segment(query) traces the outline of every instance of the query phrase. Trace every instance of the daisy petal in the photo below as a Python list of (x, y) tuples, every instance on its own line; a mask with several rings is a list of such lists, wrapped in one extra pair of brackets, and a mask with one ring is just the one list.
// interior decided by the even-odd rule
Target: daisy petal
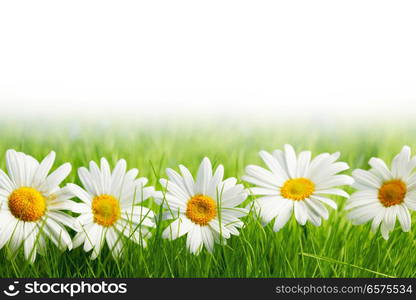
[(285, 146), (284, 144), (285, 155), (285, 159), (288, 172), (290, 178), (295, 178), (296, 176), (297, 164), (297, 160), (295, 151), (291, 145), (287, 144)]
[(280, 212), (275, 221), (273, 229), (276, 233), (277, 232), (282, 228), (285, 226), (285, 225), (289, 220), (292, 215), (293, 207), (293, 202), (289, 201), (284, 205), (286, 206), (282, 207)]
[(35, 172), (33, 182), (33, 186), (35, 187), (39, 187), (44, 180), (46, 179), (47, 175), (52, 167), (53, 164), (55, 160), (56, 155), (54, 151), (51, 151), (42, 161)]
[(302, 201), (295, 201), (294, 206), (294, 214), (297, 221), (300, 225), (305, 225), (308, 218), (307, 219), (308, 214), (307, 213), (307, 209), (305, 203)]
[(199, 254), (199, 253), (202, 248), (202, 238), (201, 227), (198, 225), (194, 225), (190, 230), (188, 233), (187, 238), (186, 244), (191, 253), (195, 254), (195, 255)]
[(411, 218), (410, 214), (408, 210), (405, 206), (401, 205), (398, 205), (397, 208), (397, 215), (398, 219), (403, 231), (405, 232), (409, 232), (411, 227)]
[(387, 181), (392, 179), (392, 175), (390, 171), (384, 161), (378, 158), (374, 158), (374, 157), (370, 159), (369, 164), (372, 168), (376, 170), (382, 177), (384, 181)]
[(202, 160), (202, 161), (198, 171), (196, 182), (196, 193), (199, 193), (205, 195), (207, 192), (209, 183), (210, 183), (212, 176), (212, 168), (210, 160), (206, 157)]

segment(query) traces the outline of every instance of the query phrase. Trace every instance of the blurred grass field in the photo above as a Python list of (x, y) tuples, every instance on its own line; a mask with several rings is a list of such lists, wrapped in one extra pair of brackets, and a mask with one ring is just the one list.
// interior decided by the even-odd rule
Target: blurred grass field
[[(272, 223), (265, 227), (252, 215), (245, 218), (246, 225), (240, 232), (240, 236), (233, 236), (225, 246), (216, 245), (214, 253), (210, 254), (204, 250), (198, 257), (187, 253), (184, 237), (172, 242), (161, 239), (161, 233), (167, 223), (161, 222), (154, 231), (147, 248), (143, 249), (132, 243), (127, 244), (125, 256), (118, 261), (114, 260), (106, 247), (97, 260), (91, 261), (81, 247), (68, 252), (61, 252), (51, 244), (45, 256), (39, 256), (32, 266), (24, 261), (22, 251), (12, 258), (5, 248), (0, 251), (0, 277), (416, 277), (416, 213), (412, 214), (413, 226), (410, 233), (403, 233), (397, 223), (388, 241), (383, 240), (380, 234), (371, 233), (369, 224), (354, 227), (346, 217), (344, 198), (334, 197), (339, 206), (337, 212), (329, 208), (330, 216), (320, 228), (309, 224), (300, 227), (293, 218), (279, 233), (272, 232)], [(99, 123), (37, 123), (33, 121), (22, 124), (10, 121), (0, 123), (0, 167), (5, 170), (4, 152), (10, 148), (25, 152), (41, 160), (50, 150), (56, 151), (57, 157), (54, 167), (65, 162), (70, 162), (74, 168), (66, 181), (79, 183), (76, 173), (77, 168), (105, 156), (113, 166), (118, 159), (125, 158), (129, 168), (138, 168), (141, 176), (149, 177), (149, 183), (159, 189), (158, 178), (165, 177), (165, 167), (177, 168), (178, 164), (184, 164), (195, 174), (202, 158), (207, 155), (215, 165), (224, 164), (226, 177), (241, 177), (247, 164), (263, 164), (258, 155), (259, 150), (271, 151), (280, 148), (286, 143), (291, 143), (297, 151), (309, 149), (316, 155), (322, 152), (341, 152), (341, 160), (346, 161), (352, 168), (368, 168), (367, 162), (371, 156), (381, 157), (389, 163), (405, 143), (416, 150), (416, 127), (409, 127), (405, 124), (390, 126), (386, 124), (351, 124), (319, 123), (311, 122), (300, 125), (295, 122), (254, 126), (232, 123), (214, 123), (196, 126), (188, 125), (155, 126), (144, 122), (125, 124)], [(157, 214), (160, 208), (150, 199), (143, 204), (152, 207)]]

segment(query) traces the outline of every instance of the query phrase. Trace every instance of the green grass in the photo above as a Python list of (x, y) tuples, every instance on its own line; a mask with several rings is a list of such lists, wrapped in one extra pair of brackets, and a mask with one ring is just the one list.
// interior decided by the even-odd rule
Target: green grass
[[(127, 243), (125, 256), (115, 262), (106, 247), (96, 260), (91, 261), (88, 253), (83, 252), (82, 247), (63, 253), (51, 244), (46, 255), (38, 257), (33, 266), (24, 261), (22, 251), (12, 258), (5, 248), (0, 251), (0, 277), (389, 277), (416, 277), (416, 225), (410, 233), (403, 233), (397, 224), (388, 241), (383, 240), (380, 234), (371, 233), (369, 224), (354, 227), (346, 217), (344, 209), (345, 199), (334, 197), (340, 208), (336, 211), (329, 209), (330, 217), (319, 228), (309, 224), (300, 227), (293, 218), (279, 233), (273, 232), (271, 224), (265, 227), (252, 215), (245, 218), (246, 225), (240, 232), (240, 236), (233, 236), (224, 247), (216, 244), (214, 253), (210, 254), (204, 250), (198, 257), (187, 253), (184, 237), (172, 242), (160, 238), (167, 221), (158, 224), (145, 250), (132, 243)], [(102, 124), (92, 126), (91, 124), (76, 125), (74, 120), (70, 125), (45, 124), (41, 126), (32, 121), (25, 125), (9, 122), (2, 123), (0, 134), (0, 168), (5, 169), (4, 152), (11, 147), (40, 159), (51, 150), (56, 150), (57, 160), (54, 167), (65, 162), (71, 162), (73, 171), (66, 181), (79, 183), (76, 174), (77, 168), (105, 155), (113, 166), (118, 159), (125, 158), (129, 168), (138, 167), (141, 175), (148, 177), (151, 185), (159, 189), (158, 178), (165, 177), (165, 167), (177, 168), (178, 164), (184, 164), (195, 174), (201, 159), (207, 155), (215, 165), (224, 164), (226, 177), (232, 176), (241, 177), (247, 164), (262, 164), (257, 151), (281, 148), (286, 143), (292, 143), (297, 150), (311, 149), (313, 153), (341, 151), (341, 160), (348, 162), (352, 168), (368, 168), (367, 162), (370, 157), (378, 156), (389, 162), (405, 143), (416, 149), (416, 130), (402, 126), (381, 126), (375, 125), (366, 127), (329, 125), (325, 126), (282, 124), (258, 126), (240, 126), (234, 123), (207, 126), (168, 126), (159, 128), (143, 122), (131, 126)], [(143, 204), (152, 207), (157, 214), (160, 208), (150, 199)]]

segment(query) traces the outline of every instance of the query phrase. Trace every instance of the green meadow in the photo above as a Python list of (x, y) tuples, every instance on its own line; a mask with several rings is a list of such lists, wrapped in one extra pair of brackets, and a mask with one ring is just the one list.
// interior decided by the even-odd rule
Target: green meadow
[[(16, 255), (11, 255), (6, 248), (0, 249), (0, 277), (246, 277), (416, 277), (416, 212), (412, 214), (413, 225), (410, 233), (402, 232), (398, 222), (388, 241), (383, 240), (380, 233), (374, 234), (370, 231), (370, 224), (354, 227), (346, 216), (344, 198), (332, 197), (339, 205), (338, 210), (329, 209), (330, 217), (318, 228), (309, 223), (305, 226), (299, 226), (293, 218), (279, 233), (273, 232), (271, 223), (264, 228), (254, 214), (243, 219), (246, 224), (238, 236), (232, 236), (225, 246), (216, 245), (214, 253), (210, 254), (204, 249), (198, 257), (188, 253), (185, 244), (186, 236), (174, 241), (163, 240), (161, 234), (168, 221), (159, 222), (148, 242), (148, 248), (142, 248), (131, 242), (127, 242), (124, 256), (118, 260), (114, 260), (106, 246), (96, 260), (89, 260), (90, 253), (85, 253), (81, 247), (61, 253), (51, 242), (46, 254), (37, 258), (34, 264), (27, 263), (23, 256), (23, 249)], [(382, 158), (389, 162), (405, 143), (416, 150), (416, 127), (407, 127), (405, 123), (390, 125), (384, 123), (376, 124), (342, 124), (327, 122), (308, 122), (296, 126), (296, 119), (291, 122), (250, 125), (239, 122), (213, 122), (195, 126), (191, 123), (157, 125), (145, 122), (107, 123), (80, 122), (74, 121), (64, 123), (33, 121), (23, 124), (13, 121), (5, 121), (0, 124), (0, 167), (5, 170), (4, 152), (10, 148), (25, 152), (40, 160), (52, 149), (57, 155), (54, 168), (65, 162), (71, 162), (73, 169), (66, 181), (80, 184), (76, 171), (78, 167), (86, 166), (90, 160), (98, 161), (100, 157), (106, 157), (113, 166), (120, 157), (126, 159), (129, 168), (138, 168), (141, 176), (149, 177), (149, 184), (161, 189), (157, 179), (165, 177), (165, 168), (170, 167), (176, 169), (179, 164), (184, 164), (195, 174), (202, 158), (207, 155), (215, 165), (224, 164), (226, 177), (242, 177), (245, 165), (252, 164), (264, 165), (258, 155), (259, 150), (271, 151), (280, 148), (286, 143), (292, 144), (297, 151), (310, 149), (314, 156), (322, 152), (341, 152), (341, 160), (347, 162), (351, 168), (345, 174), (350, 174), (353, 168), (368, 168), (367, 162), (373, 155)], [(161, 209), (150, 199), (142, 204), (152, 208), (158, 215)], [(253, 200), (250, 195), (245, 204)], [(345, 188), (351, 193), (353, 188)]]

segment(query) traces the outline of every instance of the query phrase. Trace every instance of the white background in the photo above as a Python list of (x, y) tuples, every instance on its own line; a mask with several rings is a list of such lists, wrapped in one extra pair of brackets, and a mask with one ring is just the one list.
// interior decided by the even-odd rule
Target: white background
[(213, 0), (207, 1), (87, 1), (16, 1), (0, 1), (0, 115), (18, 117), (24, 114), (35, 117), (42, 115), (82, 114), (86, 116), (167, 116), (196, 117), (216, 115), (230, 115), (238, 117), (322, 116), (371, 117), (401, 117), (414, 115), (416, 98), (416, 1), (369, 1), (363, 0), (331, 1), (242, 1)]

